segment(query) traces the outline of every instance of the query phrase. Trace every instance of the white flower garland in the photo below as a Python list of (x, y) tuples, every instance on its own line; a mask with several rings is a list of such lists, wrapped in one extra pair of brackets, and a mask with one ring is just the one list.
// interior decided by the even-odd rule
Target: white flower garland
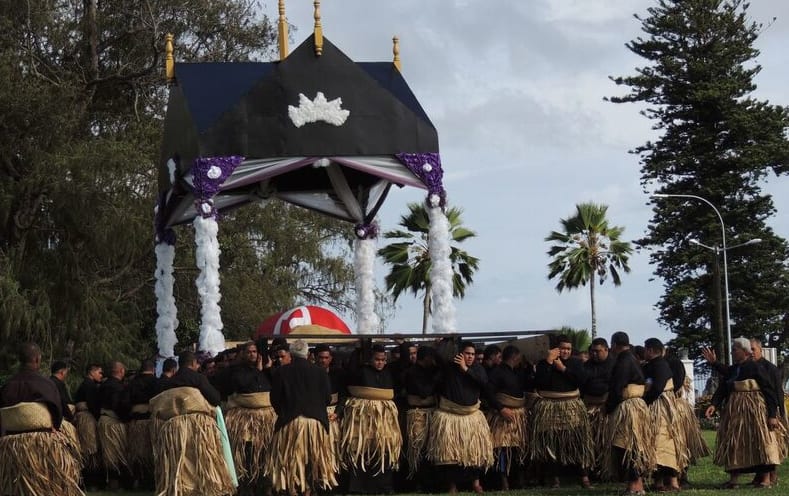
[(362, 334), (373, 334), (379, 332), (380, 320), (375, 311), (375, 295), (374, 266), (376, 254), (376, 244), (375, 239), (356, 239), (354, 246), (354, 269), (356, 281), (357, 303), (356, 307), (357, 333)]
[(299, 94), (299, 107), (288, 105), (288, 115), (295, 126), (299, 128), (306, 124), (322, 121), (335, 126), (340, 126), (344, 124), (351, 112), (341, 108), (342, 103), (342, 99), (338, 98), (328, 101), (322, 92), (318, 92), (313, 102), (303, 94)]
[(174, 357), (174, 348), (177, 342), (175, 330), (179, 324), (177, 317), (177, 309), (173, 292), (174, 284), (173, 267), (175, 255), (175, 246), (165, 243), (160, 243), (155, 246), (156, 261), (155, 284), (156, 305), (158, 314), (156, 325), (157, 342), (159, 355), (163, 357)]
[(447, 218), (439, 206), (430, 206), (427, 208), (430, 221), (429, 238), (429, 251), (432, 265), (430, 274), (432, 306), (433, 311), (432, 330), (438, 334), (456, 331), (455, 312), (453, 297), (453, 272), (450, 258), (451, 248), (450, 226)]
[(222, 332), (223, 326), (219, 302), (221, 298), (220, 290), (219, 261), (220, 250), (217, 238), (218, 230), (218, 224), (214, 218), (204, 218), (198, 215), (194, 220), (196, 251), (196, 265), (201, 270), (196, 282), (197, 290), (201, 300), (201, 319), (199, 341), (199, 349), (215, 355), (225, 349), (225, 340)]

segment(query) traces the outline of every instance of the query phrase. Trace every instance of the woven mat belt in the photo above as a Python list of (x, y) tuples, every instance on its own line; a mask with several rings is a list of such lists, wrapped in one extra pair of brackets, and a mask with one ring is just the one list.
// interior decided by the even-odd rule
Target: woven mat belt
[(112, 410), (102, 408), (101, 410), (101, 414), (102, 416), (106, 416), (114, 419), (120, 421), (120, 419), (118, 415)]
[(15, 405), (3, 408), (0, 408), (0, 422), (5, 430), (9, 432), (28, 432), (42, 430), (50, 430), (53, 426), (51, 415), (48, 409), (43, 403), (33, 402), (22, 402)]
[(348, 386), (348, 390), (350, 395), (356, 398), (371, 400), (392, 400), (394, 397), (394, 391), (391, 389), (376, 388), (359, 386)]
[(570, 400), (575, 399), (580, 397), (580, 392), (577, 388), (576, 390), (564, 392), (546, 391), (538, 391), (539, 396), (546, 399), (557, 400)]
[(628, 399), (639, 398), (643, 397), (645, 390), (645, 386), (637, 384), (628, 384), (622, 391), (622, 396), (624, 400)]
[(747, 379), (740, 381), (734, 381), (733, 385), (736, 392), (753, 392), (760, 391), (760, 388), (756, 380), (752, 379)]
[(436, 399), (433, 395), (425, 398), (420, 397), (416, 395), (407, 395), (407, 404), (412, 407), (427, 408), (432, 407), (436, 405)]
[(131, 407), (131, 413), (134, 414), (145, 414), (149, 413), (149, 406), (146, 402), (146, 404), (136, 404)]
[(480, 406), (479, 400), (476, 404), (467, 406), (457, 404), (443, 397), (440, 397), (439, 402), (439, 409), (444, 411), (458, 415), (469, 415), (479, 410)]
[(496, 393), (495, 397), (498, 402), (503, 406), (509, 408), (521, 408), (525, 406), (526, 402), (525, 397), (515, 397), (508, 395), (504, 393)]
[(242, 394), (238, 393), (228, 396), (227, 406), (228, 409), (240, 407), (253, 409), (271, 407), (270, 392), (257, 392), (255, 393), (246, 393)]
[(590, 406), (599, 406), (604, 404), (607, 400), (608, 394), (606, 393), (600, 396), (589, 395), (585, 395), (583, 398), (585, 405)]
[(670, 391), (674, 391), (674, 388), (673, 379), (668, 379), (665, 386), (663, 390), (665, 392)]

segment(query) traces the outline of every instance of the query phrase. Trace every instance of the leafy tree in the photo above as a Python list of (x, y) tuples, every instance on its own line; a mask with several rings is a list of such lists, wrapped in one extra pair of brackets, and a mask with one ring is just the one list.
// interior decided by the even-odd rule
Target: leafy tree
[(544, 240), (553, 243), (548, 252), (549, 256), (553, 258), (549, 265), (549, 279), (559, 278), (556, 288), (559, 293), (566, 289), (574, 289), (589, 284), (591, 309), (591, 333), (593, 339), (597, 336), (597, 324), (595, 298), (596, 278), (602, 285), (609, 273), (615, 286), (619, 286), (621, 282), (619, 271), (630, 272), (628, 260), (632, 250), (629, 242), (620, 240), (624, 227), (610, 226), (606, 215), (608, 206), (590, 203), (577, 204), (575, 214), (561, 221), (563, 232), (553, 231)]
[[(416, 296), (423, 293), (423, 309), (422, 332), (426, 334), (431, 305), (430, 269), (432, 265), (429, 250), (429, 218), (425, 205), (417, 203), (408, 203), (408, 214), (402, 216), (398, 224), (406, 231), (399, 229), (385, 232), (383, 238), (400, 240), (381, 248), (377, 253), (391, 269), (385, 278), (386, 288), (391, 294), (394, 301), (404, 292), (411, 292)], [(473, 281), (473, 275), (479, 267), (479, 259), (452, 245), (450, 258), (453, 268), (453, 295), (460, 298), (464, 297), (466, 289)], [(462, 209), (455, 207), (447, 209), (446, 214), (450, 227), (450, 237), (454, 243), (460, 243), (477, 235), (462, 225)]]
[[(747, 17), (748, 3), (738, 0), (661, 0), (643, 17), (636, 15), (646, 36), (627, 43), (628, 49), (644, 59), (646, 65), (636, 69), (636, 75), (612, 78), (616, 84), (631, 88), (629, 94), (611, 99), (614, 103), (637, 102), (648, 105), (641, 113), (651, 120), (660, 137), (632, 150), (641, 159), (641, 181), (645, 192), (698, 195), (716, 205), (725, 223), (728, 246), (755, 238), (763, 239), (761, 244), (730, 250), (728, 258), (732, 334), (757, 337), (785, 350), (789, 341), (785, 326), (787, 314), (787, 243), (765, 224), (776, 213), (771, 197), (761, 191), (760, 184), (771, 172), (786, 173), (789, 155), (786, 131), (789, 124), (787, 108), (754, 99), (754, 78), (762, 69), (755, 61), (760, 52), (753, 46), (763, 27)], [(717, 318), (716, 261), (713, 253), (688, 244), (694, 238), (706, 244), (722, 246), (721, 225), (714, 211), (702, 202), (668, 198), (656, 200), (647, 235), (636, 243), (641, 247), (662, 247), (650, 254), (650, 262), (656, 265), (655, 274), (664, 280), (664, 293), (657, 305), (660, 312), (659, 320), (676, 334), (673, 345), (688, 348), (698, 357), (700, 345), (718, 344), (722, 350), (724, 322)]]
[[(39, 342), (46, 358), (70, 356), (78, 369), (86, 362), (121, 358), (130, 366), (155, 351), (153, 218), (163, 117), (167, 98), (164, 73), (164, 33), (174, 33), (178, 61), (239, 61), (264, 59), (273, 52), (276, 31), (255, 0), (157, 0), (145, 1), (28, 2), (23, 8), (13, 2), (0, 3), (0, 158), (0, 340), (0, 363), (11, 365), (15, 345), (24, 339)], [(351, 229), (325, 217), (274, 203), (227, 214), (219, 233), (223, 244), (222, 304), (229, 336), (246, 336), (267, 313), (299, 301), (345, 305), (352, 296), (350, 264), (345, 259)], [(176, 290), (182, 344), (190, 343), (199, 317), (191, 227), (177, 227)]]

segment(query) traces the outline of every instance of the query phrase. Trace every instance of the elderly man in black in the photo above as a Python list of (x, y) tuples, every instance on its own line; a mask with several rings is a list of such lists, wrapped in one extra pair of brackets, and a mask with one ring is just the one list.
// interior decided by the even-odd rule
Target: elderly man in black
[(680, 423), (674, 390), (673, 373), (669, 364), (664, 357), (664, 347), (660, 340), (654, 338), (646, 339), (644, 346), (646, 361), (643, 367), (647, 387), (644, 396), (644, 400), (650, 410), (651, 422), (655, 439), (657, 468), (655, 476), (657, 490), (680, 491), (678, 475), (686, 469), (688, 461), (686, 434)]
[(269, 357), (260, 354), (255, 342), (250, 341), (243, 344), (240, 351), (241, 362), (232, 366), (228, 371), (228, 395), (226, 419), (228, 434), (233, 451), (234, 459), (240, 479), (240, 495), (270, 492), (270, 484), (264, 477), (264, 460), (272, 438), (276, 416), (270, 400), (271, 383), (270, 374), (272, 362)]
[(77, 448), (59, 429), (63, 420), (60, 396), (54, 383), (40, 374), (41, 350), (34, 343), (25, 343), (19, 350), (20, 371), (9, 379), (0, 392), (0, 422), (6, 433), (0, 439), (0, 494), (55, 494), (67, 496), (82, 496), (83, 492), (79, 489), (80, 467)]
[(645, 379), (640, 362), (632, 352), (628, 335), (621, 331), (613, 334), (611, 339), (612, 353), (615, 357), (615, 363), (611, 373), (610, 385), (605, 403), (605, 410), (608, 415), (606, 438), (610, 440), (611, 448), (603, 447), (604, 453), (602, 468), (604, 474), (611, 478), (625, 479), (627, 485), (624, 495), (634, 496), (645, 494), (642, 474), (651, 473), (655, 467), (655, 458), (654, 437), (651, 433), (649, 411), (643, 399), (645, 384)]
[(290, 494), (300, 493), (309, 495), (315, 487), (326, 491), (337, 485), (338, 463), (329, 430), (329, 422), (326, 407), (331, 401), (329, 379), (325, 371), (307, 360), (308, 348), (306, 342), (297, 339), (290, 348), (292, 362), (280, 367), (274, 372), (272, 380), (271, 402), (277, 414), (274, 436), (266, 460), (266, 474), (271, 478), (275, 491), (286, 491)]
[[(554, 346), (549, 350), (546, 358), (538, 362), (535, 373), (535, 382), (539, 398), (532, 409), (529, 457), (532, 462), (540, 463), (553, 478), (552, 487), (560, 487), (559, 474), (562, 467), (570, 467), (582, 471), (590, 469), (594, 462), (594, 457), (589, 419), (583, 402), (580, 398), (580, 390), (586, 382), (586, 372), (580, 359), (572, 356), (572, 343), (566, 335), (558, 335), (554, 341)], [(590, 485), (588, 479), (581, 474), (582, 483), (586, 488)]]
[(743, 473), (757, 473), (757, 485), (764, 488), (771, 487), (770, 474), (781, 461), (782, 446), (786, 441), (786, 430), (778, 419), (778, 399), (769, 378), (762, 367), (752, 358), (751, 343), (747, 338), (740, 337), (732, 342), (732, 356), (734, 364), (728, 368), (726, 376), (719, 385), (705, 414), (707, 419), (720, 410), (721, 418), (717, 434), (714, 464), (724, 467), (731, 477), (722, 488), (736, 488), (739, 475)]
[(487, 375), (481, 364), (476, 363), (476, 350), (473, 342), (461, 342), (457, 353), (449, 364), (443, 364), (439, 403), (431, 418), (427, 459), (444, 470), (446, 483), (450, 493), (456, 493), (459, 483), (470, 482), (473, 490), (478, 493), (484, 492), (479, 480), (482, 471), (486, 470), (493, 465), (493, 444), (489, 426), (485, 417), (480, 408), (480, 396), (487, 398), (492, 408), (506, 418), (512, 418), (512, 412), (496, 401), (489, 384)]
[(348, 380), (348, 390), (349, 396), (343, 411), (342, 440), (341, 449), (344, 463), (349, 469), (349, 491), (353, 493), (376, 494), (389, 493), (393, 491), (393, 471), (398, 468), (402, 442), (397, 408), (393, 400), (395, 384), (390, 372), (386, 367), (387, 360), (385, 347), (378, 345), (373, 345), (365, 363), (360, 367), (349, 371)]

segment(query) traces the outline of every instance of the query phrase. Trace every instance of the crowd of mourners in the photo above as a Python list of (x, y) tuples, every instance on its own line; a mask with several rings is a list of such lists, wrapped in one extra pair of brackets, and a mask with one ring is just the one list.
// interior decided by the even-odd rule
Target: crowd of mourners
[[(531, 364), (516, 346), (478, 348), (471, 342), (446, 338), (428, 345), (403, 342), (390, 350), (365, 338), (358, 347), (309, 346), (302, 340), (251, 341), (209, 359), (188, 351), (164, 361), (158, 375), (154, 361), (147, 360), (131, 375), (121, 362), (89, 365), (73, 397), (66, 386), (69, 363), (54, 361), (49, 379), (40, 373), (42, 355), (37, 345), (27, 342), (19, 351), (21, 370), (4, 384), (0, 393), (0, 495), (82, 495), (85, 488), (155, 490), (156, 495), (224, 495), (428, 492), (520, 488), (536, 485), (580, 484), (586, 489), (601, 481), (624, 481), (626, 494), (642, 495), (647, 487), (660, 492), (680, 491), (688, 483), (688, 468), (709, 453), (688, 395), (690, 386), (682, 362), (666, 353), (663, 343), (653, 338), (635, 348), (625, 332), (616, 332), (609, 341), (596, 337), (587, 351), (577, 354), (567, 336), (554, 336), (546, 357)], [(732, 344), (732, 365), (721, 364), (710, 349), (702, 351), (721, 378), (705, 416), (720, 416), (714, 461), (730, 475), (721, 488), (738, 488), (740, 474), (755, 474), (747, 483), (763, 488), (777, 484), (776, 469), (789, 452), (786, 415), (778, 368), (762, 358), (760, 342), (738, 337)]]

